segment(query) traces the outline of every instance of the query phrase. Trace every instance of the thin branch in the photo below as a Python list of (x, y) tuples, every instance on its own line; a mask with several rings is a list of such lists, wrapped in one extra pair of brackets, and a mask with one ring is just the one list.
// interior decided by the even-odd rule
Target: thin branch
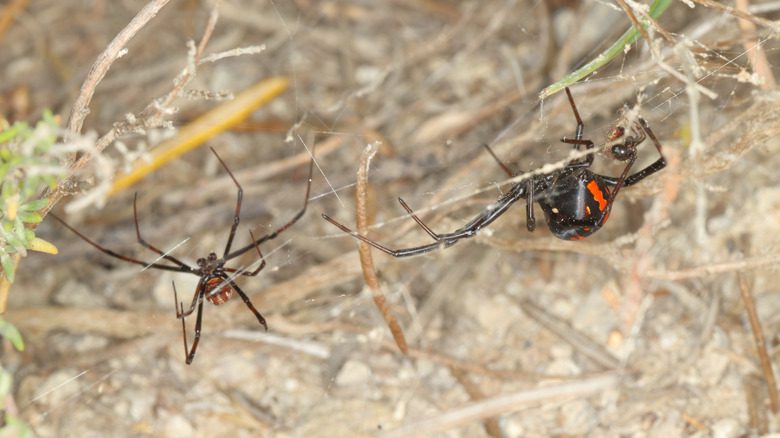
[(778, 392), (774, 373), (770, 357), (767, 351), (765, 337), (757, 311), (751, 289), (746, 278), (742, 273), (738, 272), (738, 277), (741, 294), (752, 330), (766, 386), (769, 394), (771, 409), (773, 413), (778, 413)]
[[(742, 36), (742, 43), (747, 52), (748, 59), (755, 73), (761, 77), (760, 88), (765, 91), (774, 90), (776, 87), (776, 82), (772, 72), (772, 68), (768, 61), (765, 53), (758, 41), (756, 27), (754, 23), (743, 18), (738, 18), (737, 20)], [(749, 0), (736, 0), (736, 10), (744, 13), (748, 13), (749, 5)]]
[(674, 281), (689, 279), (739, 271), (766, 268), (776, 268), (780, 262), (780, 254), (762, 256), (746, 258), (741, 260), (719, 263), (715, 263), (683, 270), (672, 271), (656, 270), (650, 270), (643, 275), (644, 277)]
[[(382, 292), (373, 262), (370, 246), (360, 241), (358, 250), (365, 283), (371, 290), (374, 302), (387, 324), (398, 347), (404, 354), (408, 354), (408, 348), (403, 331), (386, 302), (386, 297)], [(359, 234), (366, 235), (368, 229), (367, 199), (368, 179), (368, 171), (371, 160), (378, 150), (378, 143), (374, 142), (366, 146), (361, 156), (360, 166), (357, 173), (356, 204), (356, 223)]]
[(91, 68), (72, 107), (68, 127), (69, 132), (73, 135), (78, 135), (81, 131), (85, 119), (89, 112), (89, 105), (97, 86), (105, 76), (111, 66), (123, 53), (128, 42), (150, 21), (155, 17), (160, 10), (168, 4), (170, 0), (151, 0), (109, 44), (99, 56)]
[(558, 400), (562, 398), (572, 398), (601, 393), (618, 388), (619, 376), (613, 373), (601, 376), (584, 379), (578, 381), (544, 386), (527, 390), (523, 390), (467, 404), (436, 416), (413, 422), (377, 436), (385, 438), (421, 436), (426, 437), (432, 436), (488, 418), (519, 411), (530, 405), (536, 404), (550, 400)]
[[(477, 401), (486, 399), (486, 397), (478, 384), (474, 383), (464, 371), (451, 366), (450, 371), (453, 376), (461, 385), (468, 394), (471, 400)], [(483, 422), (483, 428), (488, 435), (495, 438), (502, 438), (504, 435), (500, 425), (498, 417), (491, 417), (485, 419)]]
[(749, 21), (759, 26), (766, 27), (777, 33), (780, 29), (780, 25), (770, 20), (764, 19), (738, 9), (728, 6), (723, 5), (712, 0), (692, 0), (695, 2), (709, 8), (733, 15), (735, 17)]
[(521, 301), (521, 307), (526, 314), (538, 323), (569, 344), (578, 351), (593, 361), (605, 370), (613, 370), (620, 367), (620, 361), (612, 354), (600, 344), (595, 341), (573, 327), (567, 322), (548, 312), (531, 301), (526, 299)]

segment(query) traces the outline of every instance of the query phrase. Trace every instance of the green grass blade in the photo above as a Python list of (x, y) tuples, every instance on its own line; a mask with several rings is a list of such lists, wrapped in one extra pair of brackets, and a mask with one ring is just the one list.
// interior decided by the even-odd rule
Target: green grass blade
[[(554, 94), (586, 77), (608, 63), (624, 50), (624, 47), (635, 42), (639, 38), (640, 34), (636, 28), (633, 26), (628, 30), (606, 50), (582, 67), (567, 75), (559, 81), (547, 87), (540, 93), (539, 98), (543, 99)], [(671, 3), (671, 0), (654, 0), (650, 7), (649, 15), (654, 19), (659, 18)], [(645, 28), (649, 27), (649, 22), (640, 20)]]

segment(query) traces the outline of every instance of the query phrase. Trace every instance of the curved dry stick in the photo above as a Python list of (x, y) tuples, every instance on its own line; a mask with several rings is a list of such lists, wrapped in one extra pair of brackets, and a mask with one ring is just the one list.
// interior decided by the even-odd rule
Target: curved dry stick
[[(111, 42), (99, 56), (91, 68), (72, 107), (68, 127), (70, 135), (75, 136), (80, 134), (85, 118), (89, 112), (88, 107), (97, 86), (104, 77), (114, 61), (120, 57), (125, 46), (137, 33), (143, 27), (171, 0), (151, 0)], [(46, 189), (39, 197), (49, 199), (46, 206), (38, 212), (43, 218), (68, 191), (62, 188), (70, 181), (66, 177), (58, 185), (56, 189), (52, 190)], [(8, 291), (12, 285), (3, 274), (0, 278), (0, 314), (5, 312)], [(112, 143), (116, 136), (116, 131), (112, 128), (109, 132), (99, 139), (94, 149), (99, 152)], [(68, 169), (72, 172), (81, 168), (89, 161), (90, 155), (86, 154), (81, 157), (74, 157), (72, 162), (68, 164)], [(20, 257), (14, 256), (13, 264), (15, 270), (20, 261)], [(34, 225), (32, 230), (38, 227)]]
[[(399, 349), (407, 356), (408, 348), (402, 328), (389, 309), (384, 295), (381, 290), (374, 266), (370, 248), (366, 243), (360, 241), (358, 250), (365, 283), (371, 291), (374, 302), (386, 322)], [(362, 235), (366, 235), (368, 228), (366, 193), (368, 184), (367, 178), (370, 161), (377, 152), (377, 142), (366, 145), (361, 157), (360, 166), (357, 173), (356, 204), (356, 224), (358, 232)]]
[(72, 108), (68, 125), (68, 130), (73, 136), (80, 133), (85, 119), (89, 112), (88, 108), (97, 86), (105, 76), (113, 62), (120, 57), (127, 43), (136, 35), (138, 31), (146, 25), (171, 0), (152, 0), (145, 6), (109, 44), (99, 56), (91, 68), (81, 88), (79, 95), (76, 99)]

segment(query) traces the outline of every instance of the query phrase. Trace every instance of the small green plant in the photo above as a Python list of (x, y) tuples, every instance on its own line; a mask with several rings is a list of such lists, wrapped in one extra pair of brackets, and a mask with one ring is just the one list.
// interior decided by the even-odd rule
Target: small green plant
[[(12, 374), (0, 365), (0, 407), (3, 413), (2, 423), (3, 425), (0, 429), (0, 437), (12, 436), (17, 437), (33, 437), (34, 435), (28, 425), (14, 415), (15, 408), (11, 409), (10, 403), (13, 380)], [(24, 344), (21, 335), (14, 325), (0, 317), (0, 338), (5, 338), (19, 351), (24, 351)]]
[(18, 122), (0, 132), (0, 221), (0, 263), (8, 283), (14, 282), (15, 266), (12, 255), (17, 254), (25, 257), (27, 249), (56, 254), (57, 249), (51, 244), (37, 237), (30, 226), (40, 223), (43, 217), (37, 212), (47, 204), (48, 199), (37, 198), (44, 187), (54, 188), (63, 170), (58, 158), (48, 152), (56, 144), (58, 127), (52, 114), (47, 110), (34, 128), (23, 122)]

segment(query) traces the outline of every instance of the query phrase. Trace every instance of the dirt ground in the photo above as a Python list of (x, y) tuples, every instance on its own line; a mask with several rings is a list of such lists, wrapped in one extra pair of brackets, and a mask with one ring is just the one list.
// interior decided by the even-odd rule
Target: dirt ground
[[(586, 80), (571, 87), (589, 139), (603, 145), (625, 106), (636, 108), (662, 142), (668, 168), (619, 193), (606, 226), (585, 241), (563, 241), (552, 236), (537, 205), (537, 231), (528, 233), (523, 200), (479, 235), (447, 249), (414, 258), (397, 259), (375, 251), (373, 257), (383, 293), (411, 348), (407, 356), (399, 351), (363, 280), (356, 241), (321, 219), (321, 212), (354, 227), (356, 174), (365, 145), (382, 142), (368, 172), (370, 235), (392, 247), (404, 248), (432, 242), (396, 202), (400, 195), (438, 233), (459, 229), (511, 188), (505, 174), (480, 145), (487, 143), (511, 168), (529, 171), (563, 160), (572, 148), (559, 138), (574, 135), (576, 123), (563, 92), (539, 102), (539, 91), (596, 57), (629, 27), (629, 18), (615, 4), (595, 1), (293, 0), (224, 0), (205, 54), (264, 44), (264, 51), (202, 65), (187, 89), (191, 97), (239, 91), (275, 75), (289, 79), (289, 89), (240, 125), (209, 140), (245, 188), (236, 246), (285, 223), (300, 209), (306, 187), (306, 151), (318, 146), (309, 210), (297, 224), (261, 247), (268, 264), (260, 275), (237, 280), (269, 323), (266, 333), (239, 298), (220, 306), (205, 304), (201, 342), (193, 363), (185, 365), (180, 321), (175, 318), (171, 281), (186, 304), (196, 286), (197, 276), (141, 268), (103, 255), (50, 219), (37, 232), (60, 248), (59, 256), (34, 254), (21, 261), (6, 317), (20, 328), (28, 347), (20, 354), (6, 345), (0, 360), (14, 375), (13, 403), (39, 436), (452, 436), (745, 436), (779, 432), (741, 292), (753, 295), (773, 361), (780, 341), (780, 187), (780, 95), (767, 85), (780, 60), (777, 43), (766, 21), (756, 20), (753, 33), (731, 16), (697, 3), (673, 2), (657, 22), (669, 35), (651, 29), (656, 55), (642, 39)], [(156, 256), (136, 243), (132, 204), (137, 190), (140, 227), (146, 240), (166, 250), (184, 242), (171, 253), (187, 263), (224, 248), (235, 207), (236, 189), (207, 147), (199, 147), (158, 170), (130, 189), (69, 215), (62, 208), (81, 194), (63, 200), (54, 210), (94, 240), (124, 254), (151, 260)], [(138, 0), (73, 2), (31, 1), (0, 40), (2, 110), (12, 118), (35, 120), (43, 107), (67, 117), (92, 62), (146, 3)], [(97, 88), (83, 132), (101, 135), (170, 90), (175, 77), (187, 64), (187, 41), (201, 38), (214, 3), (194, 0), (173, 0), (137, 34)], [(126, 164), (120, 149), (142, 150), (171, 132), (161, 129), (126, 135), (103, 152), (121, 170)], [(182, 96), (166, 119), (179, 128), (223, 102)], [(624, 166), (599, 153), (592, 170), (617, 177)], [(651, 141), (641, 143), (635, 171), (658, 158)], [(778, 20), (777, 3), (751, 6), (761, 20)], [(78, 176), (85, 191), (100, 178), (94, 165)], [(245, 266), (258, 258), (251, 251), (228, 265)], [(752, 50), (767, 61), (764, 77)], [(186, 321), (190, 341), (196, 318)]]

